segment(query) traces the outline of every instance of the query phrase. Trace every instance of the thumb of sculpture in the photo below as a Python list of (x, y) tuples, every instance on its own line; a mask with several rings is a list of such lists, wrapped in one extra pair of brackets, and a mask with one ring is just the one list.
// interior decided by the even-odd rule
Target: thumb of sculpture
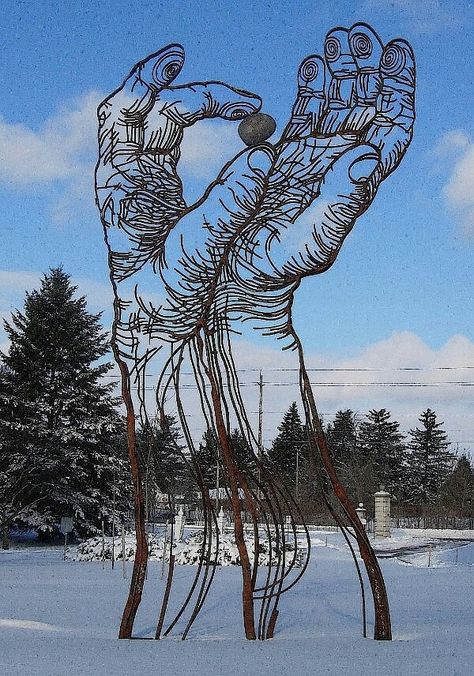
[(238, 131), (240, 137), (247, 146), (253, 146), (263, 142), (269, 138), (274, 132), (276, 128), (276, 122), (270, 115), (258, 112), (248, 116), (239, 124)]

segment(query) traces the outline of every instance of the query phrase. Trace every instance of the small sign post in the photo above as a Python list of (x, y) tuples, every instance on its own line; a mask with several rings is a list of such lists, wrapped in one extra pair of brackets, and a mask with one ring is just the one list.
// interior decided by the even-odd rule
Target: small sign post
[(355, 510), (361, 522), (361, 523), (364, 527), (366, 530), (367, 524), (366, 513), (367, 511), (362, 502), (360, 502), (358, 507)]
[(124, 580), (126, 577), (126, 552), (125, 529), (125, 525), (123, 520), (122, 519), (121, 530), (121, 534), (122, 556), (122, 573)]
[(73, 518), (65, 516), (61, 518), (60, 525), (60, 531), (64, 536), (64, 550), (63, 559), (66, 560), (66, 554), (68, 537), (68, 533), (73, 530)]

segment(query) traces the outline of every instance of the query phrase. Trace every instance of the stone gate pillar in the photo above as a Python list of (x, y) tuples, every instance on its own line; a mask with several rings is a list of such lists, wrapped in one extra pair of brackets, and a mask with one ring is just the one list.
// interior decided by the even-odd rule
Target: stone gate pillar
[(383, 487), (374, 495), (375, 503), (375, 518), (374, 533), (376, 537), (391, 537), (390, 526), (390, 495)]

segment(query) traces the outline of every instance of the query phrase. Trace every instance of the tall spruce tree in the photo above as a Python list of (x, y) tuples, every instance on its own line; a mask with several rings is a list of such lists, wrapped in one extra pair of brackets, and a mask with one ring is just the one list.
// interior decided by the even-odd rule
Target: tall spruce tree
[(334, 459), (334, 464), (340, 479), (348, 491), (352, 499), (358, 502), (366, 502), (373, 483), (373, 474), (371, 464), (360, 458), (358, 450), (358, 443), (359, 421), (357, 415), (350, 409), (337, 411), (333, 421), (326, 426), (326, 435), (329, 449)]
[(443, 423), (437, 421), (436, 413), (428, 408), (419, 416), (420, 427), (410, 430), (409, 434), (410, 438), (408, 446), (409, 450), (407, 458), (406, 501), (416, 504), (431, 503), (435, 502), (442, 484), (447, 478), (454, 464), (454, 454), (448, 451), (449, 444), (446, 432), (442, 428)]
[(102, 520), (111, 518), (114, 500), (116, 509), (124, 508), (128, 501), (129, 479), (123, 440), (123, 423), (115, 408), (117, 402), (112, 395), (113, 384), (104, 384), (103, 377), (112, 366), (102, 360), (110, 349), (105, 335), (99, 324), (100, 315), (90, 314), (86, 308), (86, 298), (75, 298), (76, 289), (62, 268), (55, 268), (43, 277), (40, 289), (27, 293), (23, 311), (16, 311), (4, 326), (11, 343), (7, 353), (1, 355), (7, 382), (7, 395), (0, 403), (0, 418), (3, 430), (9, 418), (8, 434), (2, 444), (2, 464), (12, 467), (27, 467), (29, 478), (27, 491), (17, 498), (19, 509), (25, 499), (28, 513), (20, 514), (28, 523), (40, 529), (51, 529), (65, 513), (74, 516), (76, 528), (81, 533), (92, 532), (99, 527)]
[(391, 420), (391, 413), (384, 408), (379, 410), (371, 409), (359, 426), (359, 438), (358, 453), (361, 464), (365, 462), (371, 469), (373, 486), (368, 486), (369, 491), (373, 493), (382, 485), (393, 495), (397, 498), (401, 493), (403, 488), (402, 484), (405, 453), (404, 437), (400, 432), (398, 422)]
[(354, 461), (357, 450), (358, 428), (358, 421), (354, 412), (349, 409), (337, 411), (333, 422), (327, 425), (326, 432), (327, 442), (336, 464), (337, 469), (342, 470)]
[(303, 487), (308, 481), (308, 440), (307, 433), (299, 414), (296, 402), (293, 402), (285, 414), (281, 423), (278, 427), (278, 435), (274, 440), (268, 454), (268, 461), (271, 471), (279, 478), (294, 492), (299, 494)]
[(208, 429), (204, 433), (201, 441), (196, 451), (197, 458), (201, 470), (204, 483), (209, 489), (214, 489), (217, 484), (217, 475), (218, 473), (217, 464), (219, 460), (219, 448), (216, 436), (213, 430)]
[(448, 476), (441, 488), (439, 495), (439, 503), (450, 516), (474, 518), (474, 470), (469, 459), (465, 453), (459, 457), (453, 470)]
[(184, 456), (177, 419), (169, 414), (164, 420), (162, 424), (157, 420), (139, 428), (137, 435), (137, 443), (144, 485), (146, 501), (150, 508), (153, 503), (153, 496), (158, 492), (168, 496), (173, 501), (178, 494), (188, 496), (193, 482), (191, 476), (192, 471), (189, 460)]
[[(197, 458), (199, 462), (204, 481), (208, 488), (215, 489), (217, 482), (217, 462), (221, 465), (220, 458), (218, 441), (215, 433), (211, 430), (207, 430), (204, 434), (197, 450)], [(229, 442), (234, 453), (237, 465), (239, 469), (258, 472), (255, 457), (251, 448), (239, 429), (235, 428), (231, 432), (229, 436)], [(223, 471), (222, 465), (219, 472)]]

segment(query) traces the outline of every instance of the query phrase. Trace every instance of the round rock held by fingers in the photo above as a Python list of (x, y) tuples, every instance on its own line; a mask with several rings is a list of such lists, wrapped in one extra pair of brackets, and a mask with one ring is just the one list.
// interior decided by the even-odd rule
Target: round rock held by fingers
[(247, 146), (252, 146), (261, 143), (269, 138), (274, 132), (276, 128), (276, 122), (270, 115), (259, 112), (248, 116), (239, 124), (238, 131), (240, 137)]

